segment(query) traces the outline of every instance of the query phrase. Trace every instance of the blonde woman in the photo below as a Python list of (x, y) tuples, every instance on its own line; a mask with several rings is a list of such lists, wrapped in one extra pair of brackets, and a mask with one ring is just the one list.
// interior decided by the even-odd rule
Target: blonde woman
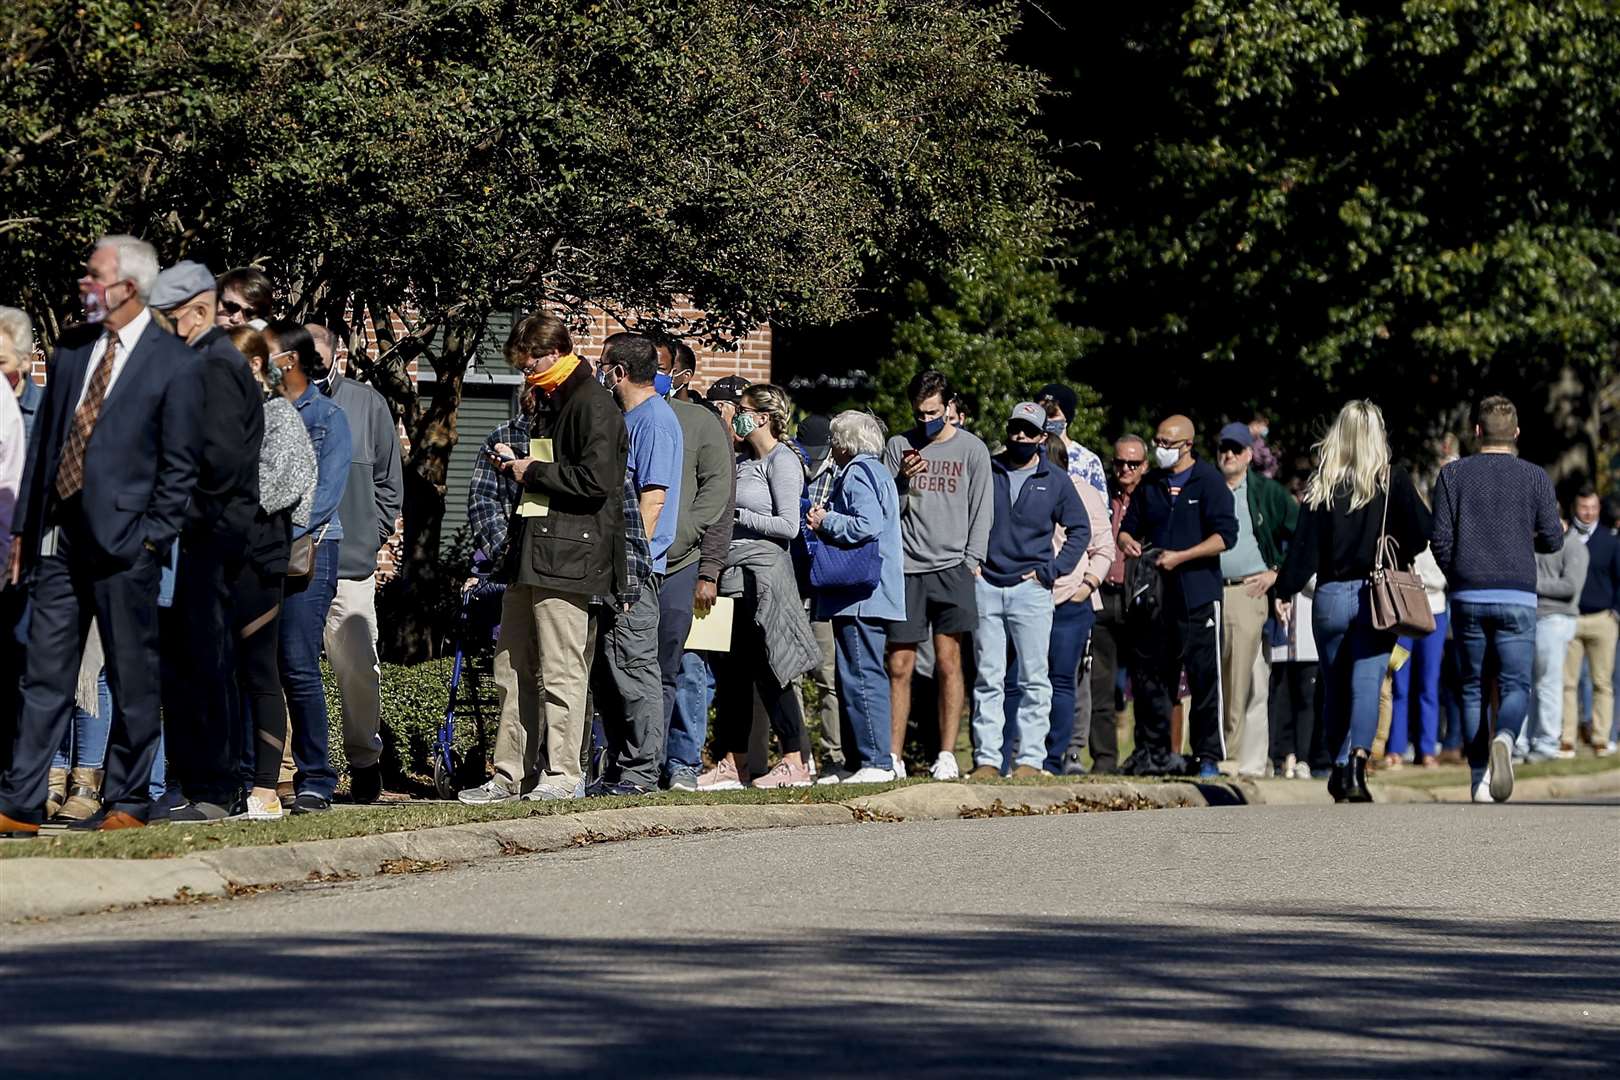
[(1318, 465), (1305, 490), (1300, 525), (1274, 590), (1279, 599), (1290, 600), (1316, 574), (1311, 623), (1322, 667), (1324, 742), (1336, 755), (1328, 789), (1338, 802), (1371, 802), (1366, 783), (1366, 765), (1378, 724), (1380, 688), (1396, 639), (1393, 633), (1372, 628), (1367, 584), (1387, 504), (1389, 534), (1395, 538), (1402, 561), (1407, 563), (1428, 545), (1431, 518), (1406, 472), (1392, 468), (1382, 412), (1371, 401), (1355, 401), (1345, 405), (1316, 449)]

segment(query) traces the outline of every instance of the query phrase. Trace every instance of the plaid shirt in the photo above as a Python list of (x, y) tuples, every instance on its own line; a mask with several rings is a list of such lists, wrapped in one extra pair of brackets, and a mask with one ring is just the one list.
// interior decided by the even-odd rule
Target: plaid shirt
[(820, 472), (807, 480), (807, 497), (810, 506), (820, 505), (825, 506), (829, 503), (832, 491), (839, 471), (829, 456)]
[[(496, 443), (506, 443), (519, 458), (528, 456), (533, 419), (521, 415), (497, 426), (484, 441), (482, 450), (475, 461), (468, 495), (468, 518), (474, 542), (496, 566), (504, 565), (515, 510), (522, 493), (521, 486), (509, 476), (496, 470), (488, 459)], [(625, 515), (626, 591), (617, 596), (620, 605), (633, 604), (652, 573), (650, 544), (644, 528), (634, 487), (627, 472), (622, 493)], [(590, 602), (603, 606), (614, 606), (614, 597), (593, 595)], [(548, 418), (542, 416), (536, 418), (544, 429)]]

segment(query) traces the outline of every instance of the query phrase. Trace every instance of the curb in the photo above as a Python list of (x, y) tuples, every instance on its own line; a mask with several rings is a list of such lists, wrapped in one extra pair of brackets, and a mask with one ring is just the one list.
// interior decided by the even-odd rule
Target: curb
[[(435, 870), (480, 859), (556, 851), (603, 842), (770, 828), (1054, 813), (1254, 805), (1332, 805), (1323, 783), (1265, 779), (1255, 780), (1081, 783), (1021, 786), (944, 782), (908, 786), (839, 803), (642, 807), (504, 820), (300, 843), (240, 847), (169, 859), (76, 859), (30, 858), (0, 860), (0, 923), (81, 914), (145, 905), (232, 896), (291, 885)], [(1519, 800), (1554, 800), (1620, 795), (1620, 770), (1598, 774), (1523, 780), (1514, 791)], [(1375, 783), (1376, 802), (1417, 803), (1469, 801), (1467, 787), (1418, 788)]]

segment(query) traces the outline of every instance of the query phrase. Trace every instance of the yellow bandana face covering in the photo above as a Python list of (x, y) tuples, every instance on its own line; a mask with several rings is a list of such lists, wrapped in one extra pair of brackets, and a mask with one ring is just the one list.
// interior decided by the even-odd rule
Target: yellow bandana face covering
[(543, 372), (526, 375), (526, 384), (535, 387), (549, 394), (555, 391), (574, 371), (580, 361), (578, 354), (570, 353), (560, 357), (553, 365)]

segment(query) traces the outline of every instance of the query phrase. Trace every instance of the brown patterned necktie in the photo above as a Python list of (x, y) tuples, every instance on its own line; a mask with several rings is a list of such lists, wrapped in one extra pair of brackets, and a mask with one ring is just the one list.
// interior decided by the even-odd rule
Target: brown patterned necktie
[(103, 356), (92, 376), (85, 396), (75, 413), (72, 426), (60, 460), (54, 487), (60, 499), (67, 500), (82, 490), (84, 483), (84, 459), (88, 441), (99, 416), (110, 380), (120, 343), (117, 332), (109, 331)]

